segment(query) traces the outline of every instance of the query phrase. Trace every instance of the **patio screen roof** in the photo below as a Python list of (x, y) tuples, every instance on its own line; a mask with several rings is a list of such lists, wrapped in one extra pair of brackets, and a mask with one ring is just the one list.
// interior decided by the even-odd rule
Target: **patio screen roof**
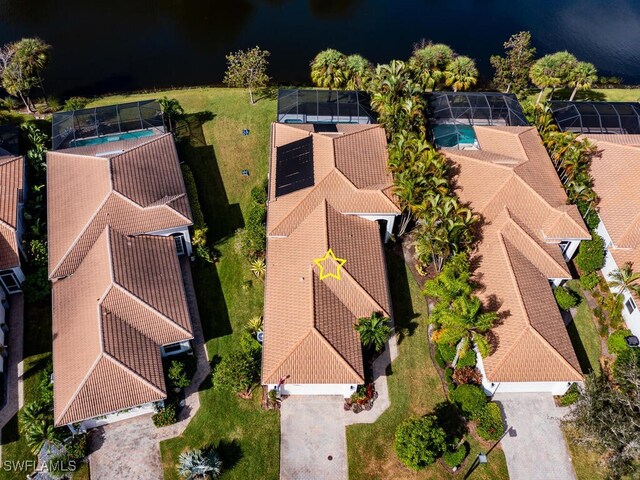
[(640, 134), (640, 104), (636, 102), (584, 102), (552, 101), (551, 106), (553, 117), (561, 131), (567, 131), (581, 133), (614, 134)]
[(317, 90), (295, 89), (279, 89), (277, 105), (278, 113), (277, 122), (282, 123), (340, 123), (373, 124), (378, 122), (370, 107), (370, 98), (367, 93), (358, 91)]
[(73, 147), (77, 140), (129, 132), (138, 130), (157, 129), (159, 134), (164, 132), (164, 126), (162, 112), (159, 103), (155, 100), (142, 101), (71, 111), (55, 113), (52, 120), (52, 136), (53, 150)]

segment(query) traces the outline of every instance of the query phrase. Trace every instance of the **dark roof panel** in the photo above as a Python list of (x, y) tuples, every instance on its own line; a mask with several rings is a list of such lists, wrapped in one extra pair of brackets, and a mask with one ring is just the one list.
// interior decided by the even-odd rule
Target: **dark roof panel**
[(284, 195), (314, 185), (313, 141), (313, 137), (308, 137), (276, 148), (276, 197)]
[(640, 104), (632, 102), (585, 102), (551, 101), (551, 108), (553, 117), (561, 131), (567, 131), (579, 133), (618, 134), (640, 134)]

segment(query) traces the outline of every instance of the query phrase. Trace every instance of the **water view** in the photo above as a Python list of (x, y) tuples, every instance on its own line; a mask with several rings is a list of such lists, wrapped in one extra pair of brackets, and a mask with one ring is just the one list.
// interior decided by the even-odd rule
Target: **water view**
[(485, 80), (492, 75), (488, 56), (502, 52), (502, 43), (512, 34), (521, 30), (530, 30), (539, 55), (567, 48), (581, 60), (592, 62), (601, 74), (622, 76), (626, 84), (640, 83), (640, 0), (505, 1), (369, 0), (244, 0), (222, 1), (198, 0), (182, 2), (176, 0), (132, 1), (89, 2), (77, 0), (0, 0), (0, 45), (27, 36), (39, 36), (54, 47), (54, 57), (47, 75), (47, 87), (52, 94), (93, 94), (173, 86), (219, 84), (223, 77), (226, 53), (258, 44), (272, 52), (269, 74), (282, 84), (308, 83), (308, 63), (318, 51), (331, 46), (347, 53), (360, 53), (375, 62), (408, 57), (414, 43), (423, 38), (448, 44), (461, 53), (475, 58)]

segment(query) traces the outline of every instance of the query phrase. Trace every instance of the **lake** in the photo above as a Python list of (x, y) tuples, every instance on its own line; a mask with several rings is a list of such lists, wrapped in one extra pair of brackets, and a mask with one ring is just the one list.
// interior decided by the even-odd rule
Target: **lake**
[(360, 53), (376, 63), (384, 63), (394, 58), (405, 59), (410, 55), (413, 44), (424, 38), (449, 44), (458, 52), (475, 58), (485, 80), (492, 76), (489, 55), (502, 53), (502, 43), (514, 32), (530, 30), (539, 55), (566, 48), (582, 60), (593, 62), (602, 74), (622, 76), (627, 84), (640, 83), (640, 0), (529, 0), (525, 1), (487, 0), (240, 0), (127, 0), (0, 0), (0, 44), (27, 36), (39, 36), (54, 47), (53, 62), (45, 77), (48, 91), (59, 95), (78, 94), (87, 95), (173, 86), (220, 84), (225, 70), (225, 54), (234, 50), (258, 45), (272, 52), (269, 74), (280, 84), (308, 83), (308, 63), (319, 50), (330, 47), (349, 53)]

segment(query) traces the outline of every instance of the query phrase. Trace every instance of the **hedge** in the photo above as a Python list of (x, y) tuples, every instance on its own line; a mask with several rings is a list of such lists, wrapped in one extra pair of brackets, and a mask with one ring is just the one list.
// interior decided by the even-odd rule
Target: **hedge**
[(500, 410), (497, 404), (493, 402), (489, 402), (484, 407), (480, 413), (478, 419), (477, 432), (480, 437), (486, 440), (496, 440), (500, 439), (504, 432), (504, 427)]
[(580, 243), (579, 252), (575, 259), (575, 263), (580, 269), (583, 274), (594, 272), (602, 268), (604, 264), (605, 251), (604, 248), (604, 240), (597, 233), (592, 232), (593, 239), (589, 241), (583, 241)]
[(632, 335), (631, 331), (627, 329), (621, 329), (613, 332), (608, 338), (607, 343), (609, 353), (618, 355), (625, 350), (629, 348), (626, 342), (625, 337)]
[(470, 367), (474, 367), (476, 364), (476, 352), (471, 348), (463, 355), (459, 356), (458, 361), (456, 365), (456, 368)]
[(574, 294), (563, 286), (560, 286), (553, 289), (554, 296), (559, 307), (563, 310), (568, 310), (573, 307), (577, 306), (577, 300)]
[(197, 188), (193, 174), (189, 166), (183, 163), (181, 166), (183, 176), (190, 205), (194, 222), (194, 228), (201, 228), (206, 227), (201, 207), (199, 200)]
[(446, 343), (441, 344), (437, 344), (437, 348), (445, 362), (450, 363), (454, 360), (456, 353), (456, 345), (450, 345)]
[(465, 384), (457, 387), (451, 395), (452, 401), (457, 404), (468, 418), (475, 419), (482, 413), (487, 402), (487, 397), (481, 388), (477, 386), (469, 384)]
[(591, 273), (583, 274), (580, 278), (580, 283), (583, 288), (587, 290), (592, 290), (598, 285), (599, 281), (599, 277), (597, 272), (589, 272)]
[(466, 442), (455, 450), (450, 450), (446, 452), (443, 456), (443, 460), (448, 467), (452, 468), (456, 467), (462, 464), (467, 455), (468, 451), (468, 447)]

